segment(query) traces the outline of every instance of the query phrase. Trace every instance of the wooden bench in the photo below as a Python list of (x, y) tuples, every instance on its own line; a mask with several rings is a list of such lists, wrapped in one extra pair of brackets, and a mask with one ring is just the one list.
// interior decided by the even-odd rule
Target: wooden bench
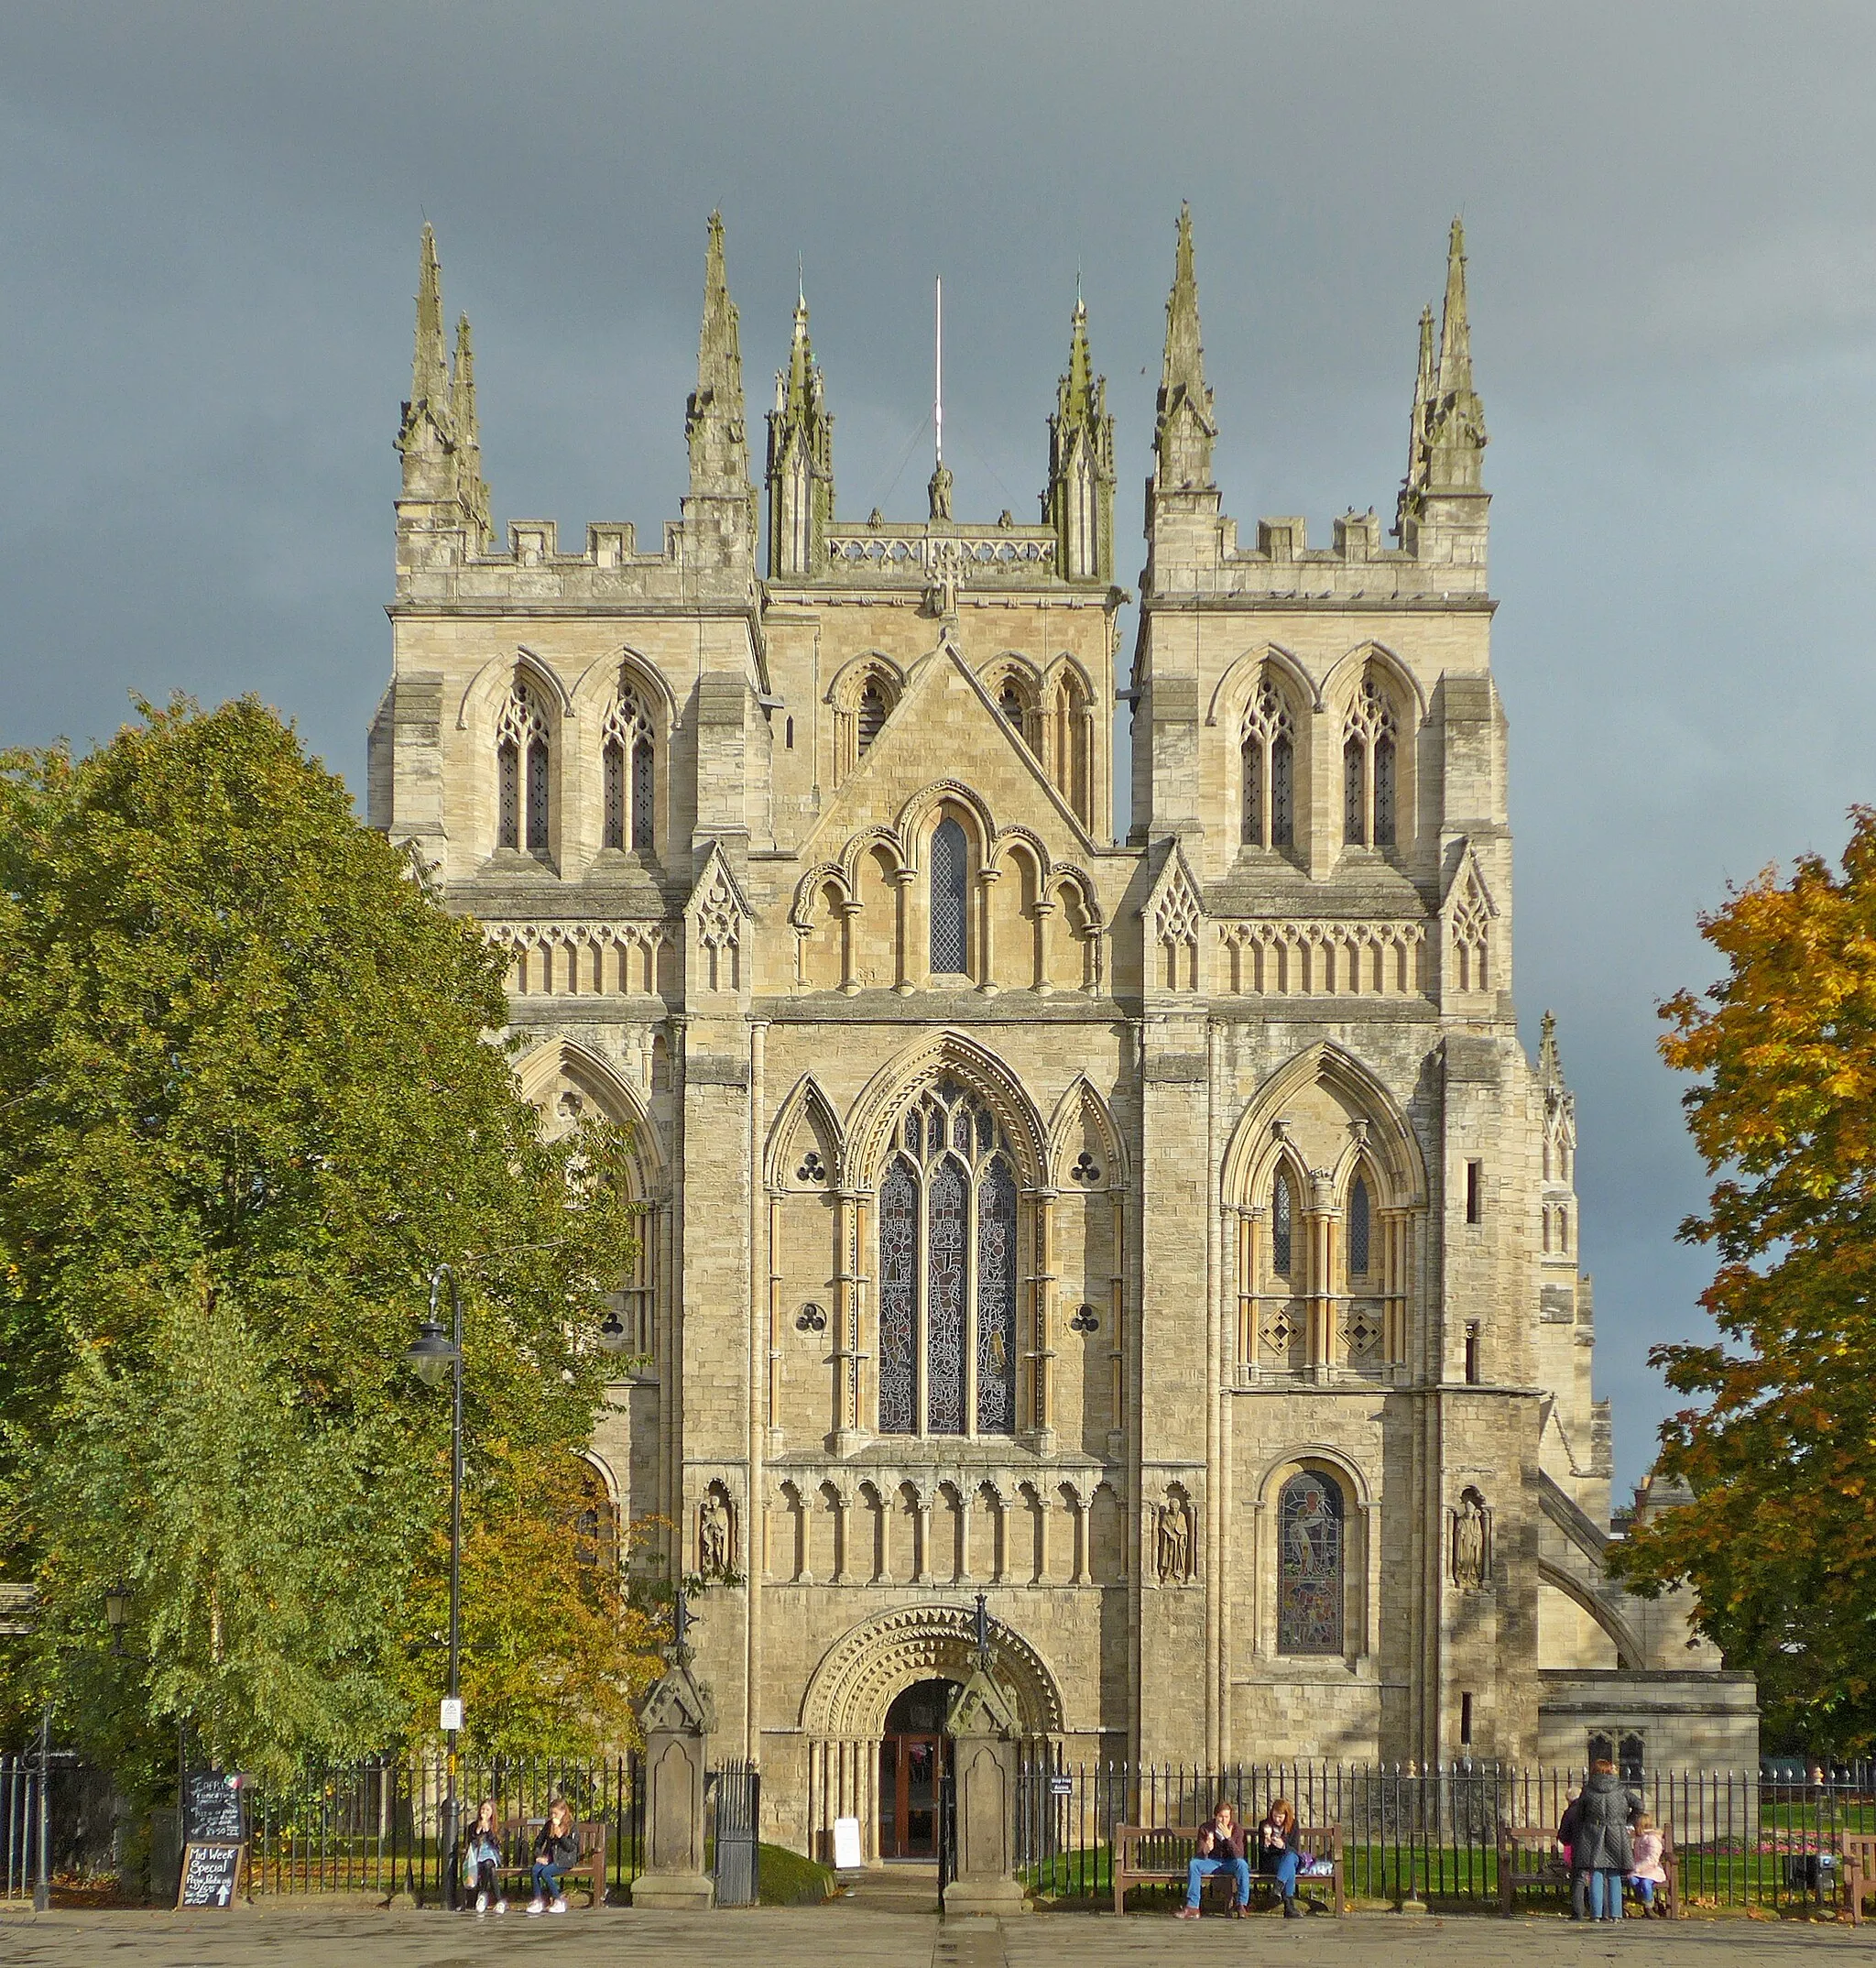
[[(1557, 1845), (1554, 1827), (1500, 1823), (1498, 1829), (1498, 1874), (1502, 1912), (1509, 1918), (1516, 1913), (1516, 1897), (1519, 1887), (1551, 1886), (1570, 1892), (1572, 1875)], [(1681, 1918), (1677, 1862), (1671, 1824), (1655, 1827), (1663, 1840), (1662, 1865), (1665, 1879), (1656, 1886), (1656, 1900), (1664, 1906), (1668, 1919)]]
[(1861, 1925), (1861, 1902), (1865, 1897), (1876, 1893), (1876, 1834), (1847, 1833), (1841, 1835), (1840, 1852), (1842, 1888), (1853, 1925)]
[[(583, 1885), (590, 1895), (589, 1910), (603, 1907), (605, 1899), (606, 1826), (603, 1820), (577, 1821), (573, 1828), (579, 1842), (580, 1860), (562, 1875), (562, 1893), (571, 1885)], [(544, 1818), (506, 1820), (496, 1834), (504, 1853), (518, 1853), (523, 1855), (517, 1863), (503, 1863), (497, 1869), (497, 1882), (514, 1878), (531, 1885), (533, 1842), (545, 1821)]]
[[(1134, 1886), (1168, 1883), (1183, 1888), (1186, 1884), (1188, 1862), (1194, 1855), (1201, 1827), (1118, 1825), (1113, 1829), (1112, 1885), (1115, 1913), (1125, 1913), (1125, 1893)], [(1312, 1877), (1298, 1875), (1298, 1892), (1313, 1885), (1327, 1886), (1329, 1909), (1338, 1918), (1345, 1913), (1345, 1900), (1341, 1826), (1298, 1827), (1298, 1836), (1309, 1864), (1328, 1860), (1330, 1872)], [(1209, 1875), (1205, 1884), (1221, 1884), (1228, 1892), (1234, 1882), (1229, 1869), (1222, 1869)], [(1252, 1870), (1252, 1890), (1274, 1888), (1273, 1876)]]

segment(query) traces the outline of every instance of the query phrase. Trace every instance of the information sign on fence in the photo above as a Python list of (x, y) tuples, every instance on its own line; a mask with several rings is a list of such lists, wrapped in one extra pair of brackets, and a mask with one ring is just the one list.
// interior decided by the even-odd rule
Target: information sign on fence
[(186, 1908), (226, 1910), (232, 1906), (240, 1886), (246, 1846), (236, 1842), (191, 1842), (185, 1847), (177, 1905), (178, 1910)]

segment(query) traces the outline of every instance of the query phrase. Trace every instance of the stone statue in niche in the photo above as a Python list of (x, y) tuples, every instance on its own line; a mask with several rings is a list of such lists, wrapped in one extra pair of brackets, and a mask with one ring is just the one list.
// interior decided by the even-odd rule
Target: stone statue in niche
[(735, 1547), (734, 1509), (718, 1490), (713, 1488), (704, 1497), (699, 1508), (698, 1549), (698, 1570), (705, 1580), (725, 1580), (732, 1575)]
[(1182, 1584), (1190, 1581), (1194, 1574), (1194, 1518), (1190, 1500), (1175, 1493), (1159, 1509), (1157, 1533), (1157, 1567), (1161, 1584)]
[(1455, 1584), (1463, 1590), (1478, 1591), (1487, 1581), (1489, 1513), (1478, 1490), (1467, 1488), (1453, 1515), (1452, 1551), (1452, 1574)]

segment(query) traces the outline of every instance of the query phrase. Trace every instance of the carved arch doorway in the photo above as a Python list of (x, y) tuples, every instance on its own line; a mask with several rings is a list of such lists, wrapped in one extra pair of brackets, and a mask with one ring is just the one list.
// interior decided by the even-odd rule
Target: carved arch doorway
[(951, 1749), (943, 1730), (944, 1717), (960, 1684), (944, 1678), (931, 1678), (915, 1682), (895, 1698), (888, 1711), (879, 1747), (878, 1848), (881, 1860), (933, 1860), (936, 1858), (940, 1788)]

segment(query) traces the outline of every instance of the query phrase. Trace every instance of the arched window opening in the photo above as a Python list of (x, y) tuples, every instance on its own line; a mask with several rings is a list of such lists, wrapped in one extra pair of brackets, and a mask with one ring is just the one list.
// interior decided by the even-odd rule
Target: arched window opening
[(655, 811), (655, 770), (650, 722), (635, 691), (625, 687), (610, 707), (602, 727), (603, 790), (604, 793), (603, 846), (608, 848), (648, 850), (653, 846), (653, 818)]
[(517, 678), (497, 720), (496, 734), (496, 847), (545, 855), (549, 845), (549, 777), (551, 762), (546, 722), (527, 683)]
[(1348, 1270), (1352, 1276), (1364, 1277), (1369, 1274), (1370, 1259), (1370, 1202), (1369, 1189), (1364, 1177), (1358, 1175), (1350, 1191), (1348, 1208)]
[(888, 707), (884, 694), (877, 679), (869, 678), (863, 688), (858, 701), (856, 716), (857, 751), (863, 756), (879, 734), (888, 715)]
[(1271, 1199), (1271, 1261), (1273, 1272), (1287, 1278), (1292, 1271), (1293, 1230), (1292, 1189), (1287, 1171), (1279, 1168), (1273, 1182)]
[(998, 697), (998, 710), (1017, 734), (1033, 750), (1035, 743), (1035, 735), (1032, 729), (1027, 703), (1020, 686), (1012, 677), (1004, 683)]
[(1344, 747), (1345, 842), (1349, 845), (1394, 846), (1397, 838), (1397, 722), (1393, 706), (1371, 665), (1347, 714)]
[(616, 1569), (619, 1561), (617, 1516), (601, 1473), (584, 1459), (575, 1457), (572, 1486), (573, 1494), (569, 1514), (574, 1555), (579, 1565), (586, 1571), (608, 1571)]
[(878, 1425), (880, 1434), (1009, 1435), (1015, 1430), (1018, 1192), (1009, 1150), (996, 1118), (976, 1095), (947, 1077), (920, 1096), (897, 1127), (893, 1159), (879, 1191), (879, 1321)]
[(933, 974), (960, 974), (967, 970), (966, 902), (967, 845), (964, 830), (955, 819), (946, 816), (935, 829), (931, 843), (930, 945), (930, 968)]
[(1293, 845), (1293, 727), (1290, 713), (1268, 675), (1245, 716), (1242, 748), (1244, 793), (1242, 838), (1246, 845), (1282, 847)]
[(1280, 1494), (1278, 1512), (1279, 1538), (1277, 1646), (1281, 1655), (1336, 1655), (1344, 1652), (1345, 1501), (1338, 1483), (1313, 1471), (1303, 1471), (1286, 1481)]

